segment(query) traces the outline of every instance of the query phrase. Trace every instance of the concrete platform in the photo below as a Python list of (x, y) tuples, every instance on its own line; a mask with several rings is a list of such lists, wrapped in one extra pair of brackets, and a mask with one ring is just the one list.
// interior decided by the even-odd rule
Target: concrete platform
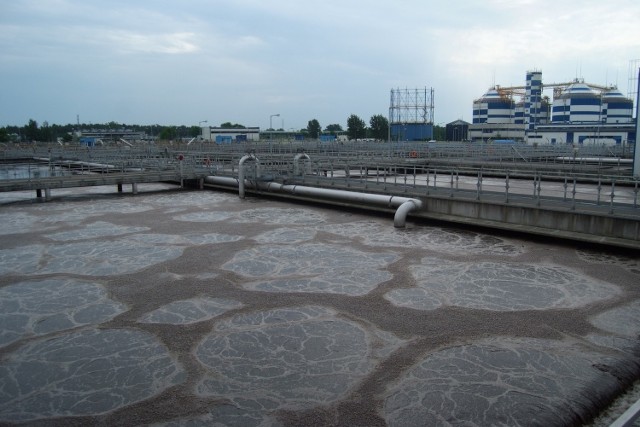
[(49, 204), (8, 192), (0, 200), (0, 423), (39, 425), (283, 426), (316, 425), (370, 426), (465, 425), (581, 425), (597, 415), (640, 376), (640, 259), (637, 253), (562, 243), (549, 238), (536, 240), (433, 225), (428, 221), (410, 222), (406, 229), (395, 229), (389, 215), (253, 197), (240, 200), (236, 194), (206, 190), (173, 190), (168, 186), (141, 183), (138, 195), (101, 193), (99, 188), (62, 190)]

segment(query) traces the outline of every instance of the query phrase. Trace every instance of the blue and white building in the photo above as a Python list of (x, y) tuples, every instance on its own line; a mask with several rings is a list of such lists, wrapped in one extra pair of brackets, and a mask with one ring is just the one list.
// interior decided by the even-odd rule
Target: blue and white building
[[(633, 101), (625, 96), (614, 86), (604, 86), (589, 84), (577, 79), (572, 82), (544, 85), (541, 71), (529, 71), (526, 75), (526, 85), (517, 87), (494, 87), (473, 103), (473, 122), (469, 127), (469, 138), (475, 141), (488, 141), (500, 139), (511, 139), (528, 143), (549, 144), (565, 143), (578, 144), (600, 144), (611, 145), (635, 142), (636, 137)], [(544, 94), (544, 89), (553, 89), (553, 100)], [(521, 97), (518, 102), (513, 97)]]
[(223, 144), (235, 142), (258, 141), (260, 140), (260, 127), (229, 128), (224, 128), (207, 126), (202, 128), (201, 136), (204, 141), (215, 142), (219, 144)]

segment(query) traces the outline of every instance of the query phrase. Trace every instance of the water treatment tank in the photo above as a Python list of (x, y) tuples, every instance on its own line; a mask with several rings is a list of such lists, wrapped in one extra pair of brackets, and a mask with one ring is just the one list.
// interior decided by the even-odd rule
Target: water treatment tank
[(602, 98), (603, 121), (607, 123), (628, 123), (632, 121), (633, 111), (633, 101), (625, 96), (616, 88), (612, 88), (603, 93)]
[(561, 94), (554, 99), (552, 110), (552, 122), (599, 122), (602, 118), (602, 107), (600, 95), (586, 84), (581, 82), (575, 82), (567, 87)]
[(493, 88), (488, 91), (480, 98), (474, 101), (473, 106), (473, 123), (510, 123), (513, 121), (514, 113), (514, 104), (513, 100), (506, 96), (504, 96), (495, 88)]

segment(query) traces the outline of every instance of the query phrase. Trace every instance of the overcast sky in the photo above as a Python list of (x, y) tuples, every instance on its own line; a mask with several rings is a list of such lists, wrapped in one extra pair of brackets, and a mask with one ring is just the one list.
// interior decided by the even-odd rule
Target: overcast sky
[(372, 114), (388, 115), (391, 88), (434, 88), (435, 123), (447, 123), (457, 119), (472, 120), (472, 102), (493, 85), (524, 85), (527, 70), (542, 70), (544, 83), (567, 81), (580, 77), (595, 84), (616, 84), (626, 96), (629, 82), (629, 61), (640, 58), (640, 0), (481, 0), (385, 0), (39, 0), (0, 0), (0, 125), (25, 125), (29, 119), (59, 124), (75, 123), (78, 114), (82, 123), (106, 123), (112, 121), (129, 124), (196, 125), (205, 120), (213, 126), (227, 121), (265, 129), (269, 126), (300, 129), (315, 117), (323, 127), (336, 122), (345, 128), (348, 116), (355, 113), (368, 123)]

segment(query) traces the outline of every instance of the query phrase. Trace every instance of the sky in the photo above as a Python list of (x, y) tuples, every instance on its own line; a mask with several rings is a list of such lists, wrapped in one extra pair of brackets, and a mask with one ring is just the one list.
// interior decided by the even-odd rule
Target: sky
[(640, 59), (640, 2), (636, 0), (478, 0), (320, 0), (0, 0), (0, 126), (28, 124), (29, 119), (53, 124), (114, 122), (147, 125), (219, 125), (225, 121), (250, 126), (296, 129), (305, 128), (310, 120), (317, 119), (323, 128), (332, 123), (346, 128), (347, 118), (353, 113), (368, 123), (371, 115), (389, 115), (390, 89), (434, 89), (434, 123), (442, 125), (458, 119), (472, 120), (472, 103), (494, 85), (523, 86), (527, 70), (542, 70), (543, 83), (563, 82), (582, 77), (588, 83), (615, 85), (626, 95), (630, 84), (630, 61)]

